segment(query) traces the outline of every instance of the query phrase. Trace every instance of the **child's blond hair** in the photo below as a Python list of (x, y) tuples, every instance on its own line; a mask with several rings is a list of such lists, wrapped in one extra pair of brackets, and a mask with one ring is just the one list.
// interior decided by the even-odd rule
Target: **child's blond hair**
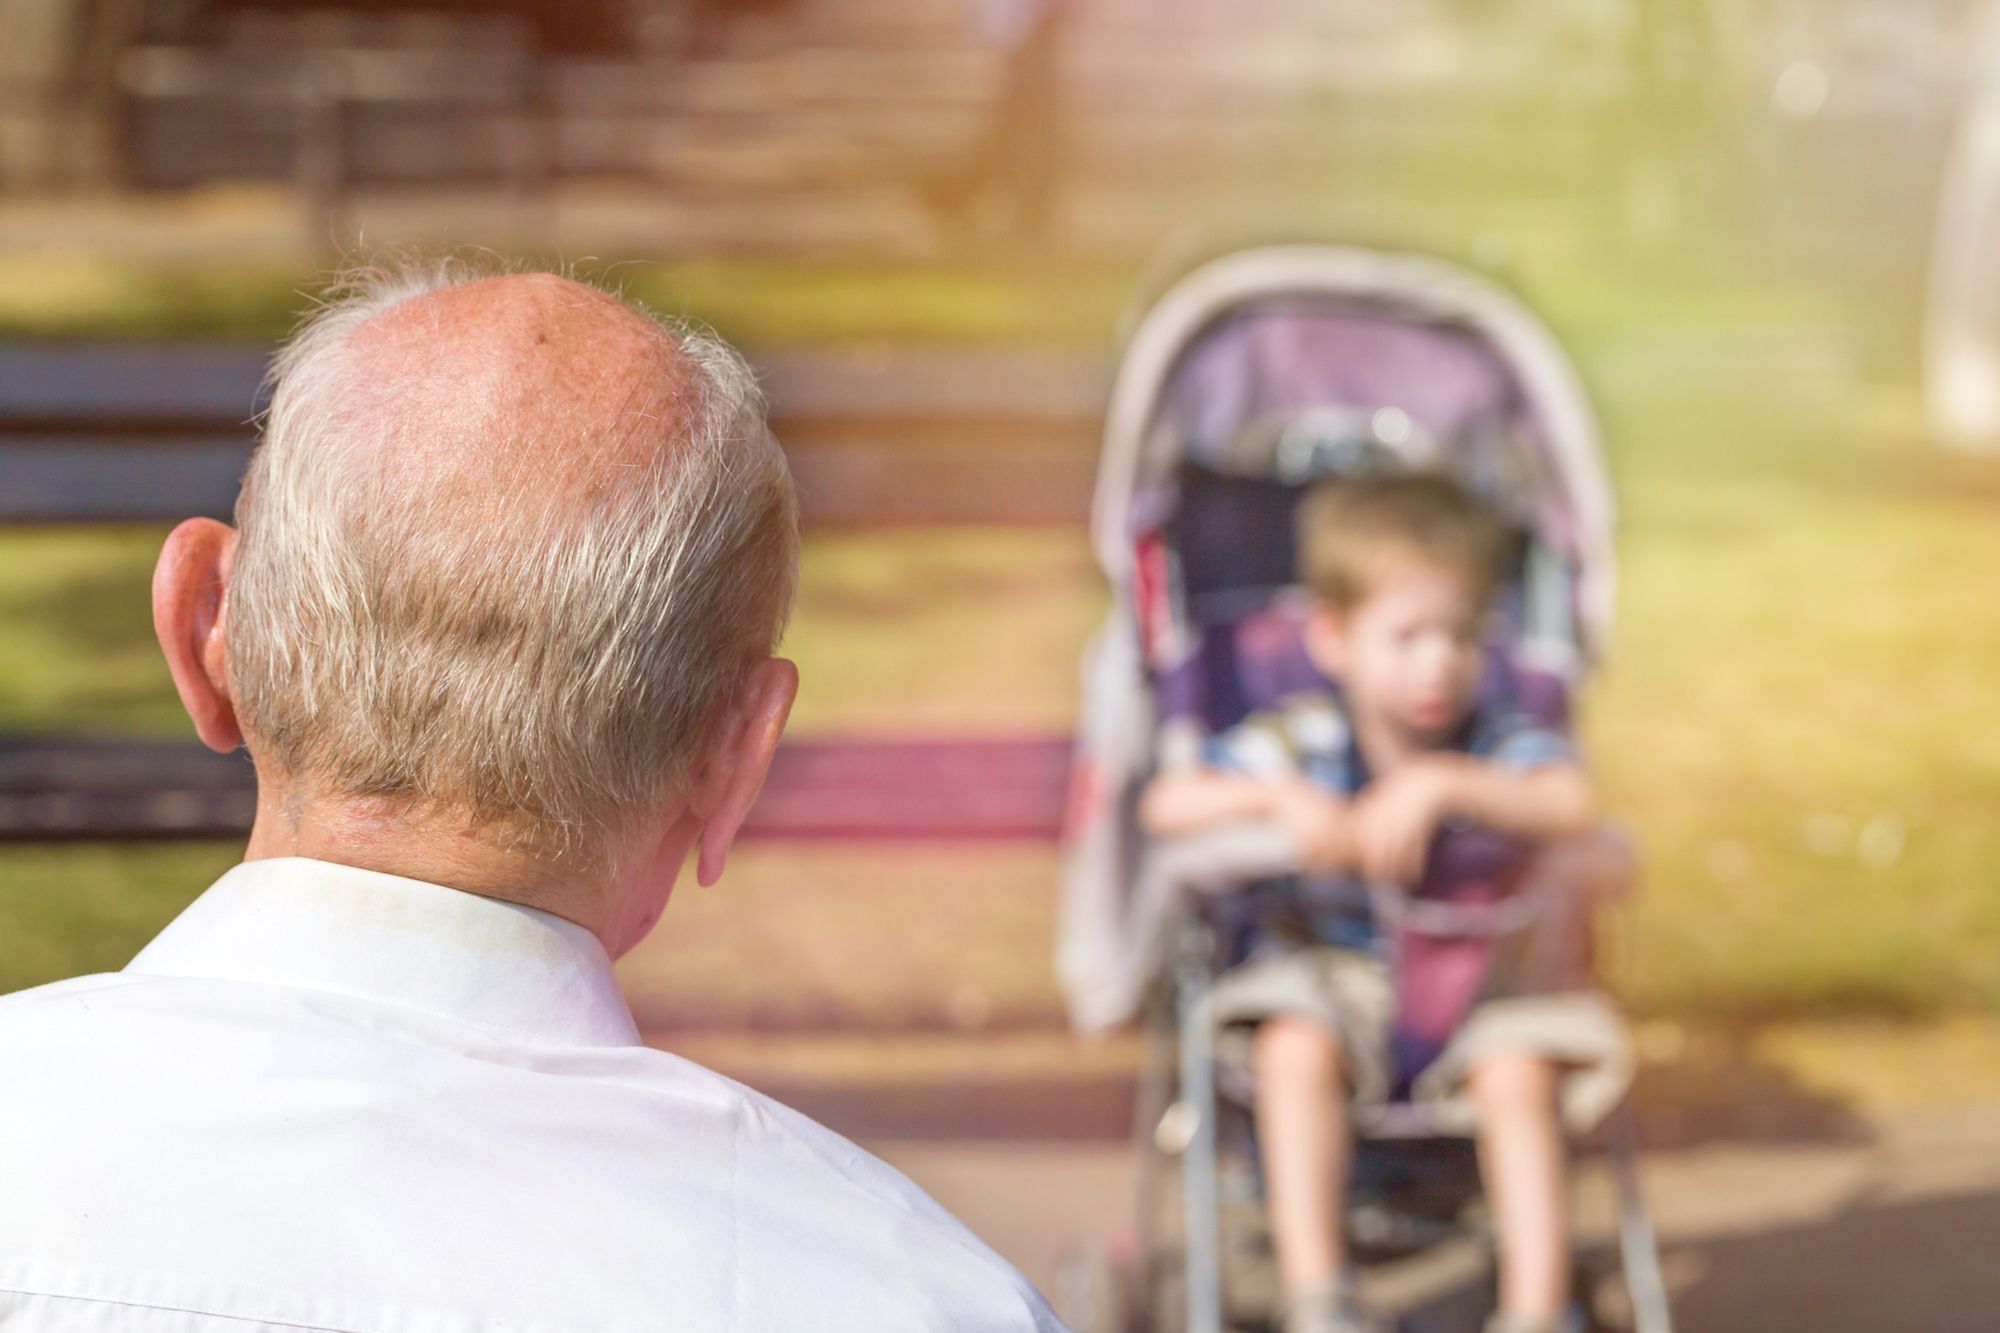
[(1352, 609), (1370, 593), (1385, 561), (1398, 555), (1415, 557), (1465, 574), (1482, 604), (1491, 597), (1497, 583), (1503, 535), (1500, 525), (1455, 482), (1437, 473), (1325, 480), (1314, 487), (1299, 505), (1297, 527), (1302, 581), (1319, 597), (1341, 611)]

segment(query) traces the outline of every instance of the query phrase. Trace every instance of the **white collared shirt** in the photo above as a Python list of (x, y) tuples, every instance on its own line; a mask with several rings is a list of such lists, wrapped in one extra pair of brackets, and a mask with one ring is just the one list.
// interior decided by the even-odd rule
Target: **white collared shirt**
[(235, 866), (119, 973), (84, 977), (0, 997), (0, 1324), (10, 1333), (245, 1333), (304, 1329), (367, 1333), (749, 1333), (753, 1331), (1060, 1330), (1029, 1283), (904, 1177), (844, 1139), (735, 1082), (642, 1043), (601, 944), (583, 928), (552, 915), (437, 885), (316, 860), (283, 857)]

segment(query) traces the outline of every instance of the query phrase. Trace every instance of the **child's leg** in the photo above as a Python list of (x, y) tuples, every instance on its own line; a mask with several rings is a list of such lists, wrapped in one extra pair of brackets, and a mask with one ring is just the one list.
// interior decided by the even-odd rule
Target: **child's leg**
[(1263, 1160), (1272, 1235), (1285, 1292), (1291, 1298), (1326, 1284), (1342, 1271), (1347, 1260), (1342, 1222), (1352, 1150), (1341, 1050), (1337, 1036), (1321, 1023), (1280, 1015), (1258, 1024), (1254, 1046), (1257, 1132)]
[(1494, 1216), (1500, 1252), (1500, 1300), (1503, 1313), (1532, 1326), (1553, 1325), (1569, 1301), (1570, 1269), (1564, 1147), (1556, 1104), (1558, 1069), (1548, 1058), (1528, 1051), (1503, 1051), (1485, 1059), (1471, 1070), (1467, 1083), (1477, 1108), (1479, 1161)]

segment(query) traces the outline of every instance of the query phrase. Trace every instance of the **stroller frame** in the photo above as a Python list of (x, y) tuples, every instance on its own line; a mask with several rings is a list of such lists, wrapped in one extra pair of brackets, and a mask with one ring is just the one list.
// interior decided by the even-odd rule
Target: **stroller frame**
[[(1293, 869), (1294, 857), (1275, 830), (1243, 828), (1173, 840), (1179, 844), (1234, 839), (1235, 848), (1146, 847), (1130, 829), (1134, 783), (1155, 764), (1157, 715), (1148, 692), (1137, 610), (1144, 573), (1134, 552), (1135, 494), (1172, 464), (1153, 430), (1167, 388), (1195, 340), (1238, 313), (1271, 303), (1310, 302), (1467, 331), (1493, 352), (1532, 409), (1541, 459), (1564, 501), (1573, 595), (1565, 642), (1537, 642), (1560, 677), (1573, 678), (1603, 656), (1613, 605), (1612, 505), (1593, 415), (1563, 351), (1540, 322), (1503, 289), (1433, 258), (1296, 244), (1240, 251), (1199, 267), (1168, 289), (1132, 327), (1110, 400), (1091, 521), (1093, 547), (1114, 595), (1110, 616), (1086, 659), (1086, 710), (1074, 769), (1059, 966), (1077, 1028), (1098, 1031), (1141, 1016), (1147, 1024), (1149, 1057), (1134, 1116), (1143, 1159), (1137, 1199), (1140, 1246), (1119, 1286), (1185, 1333), (1220, 1333), (1224, 1329), (1220, 1104), (1207, 996), (1216, 974), (1214, 941), (1192, 903), (1200, 888)], [(1603, 1134), (1619, 1209), (1619, 1252), (1637, 1333), (1671, 1333), (1655, 1237), (1639, 1194), (1633, 1122), (1622, 1104), (1604, 1121)], [(1436, 1131), (1419, 1108), (1398, 1105), (1360, 1129), (1364, 1144), (1429, 1139)], [(1159, 1162), (1167, 1154), (1178, 1157), (1179, 1258), (1149, 1239), (1164, 1191)], [(1522, 926), (1484, 909), (1425, 904), (1435, 933), (1489, 933)], [(1154, 1297), (1159, 1286), (1180, 1288), (1164, 1305)], [(1407, 1218), (1406, 1240), (1430, 1224)]]
[[(1148, 1058), (1135, 1108), (1135, 1137), (1143, 1162), (1136, 1188), (1135, 1219), (1141, 1245), (1122, 1284), (1130, 1304), (1121, 1327), (1219, 1333), (1227, 1328), (1224, 1299), (1220, 1123), (1214, 1041), (1206, 1000), (1214, 980), (1212, 938), (1196, 911), (1179, 912), (1173, 928), (1168, 993), (1148, 1021)], [(1628, 1103), (1620, 1102), (1600, 1128), (1617, 1208), (1619, 1267), (1626, 1285), (1634, 1333), (1672, 1333), (1673, 1325), (1654, 1231), (1643, 1201), (1637, 1168), (1638, 1142)], [(1371, 1201), (1366, 1211), (1348, 1210), (1350, 1235), (1358, 1247), (1410, 1253), (1478, 1232), (1462, 1223), (1399, 1209), (1392, 1199)], [(1165, 1156), (1177, 1157), (1180, 1230), (1178, 1288), (1184, 1307), (1173, 1311), (1154, 1308), (1159, 1290), (1177, 1285), (1161, 1280), (1174, 1255), (1152, 1233), (1159, 1210), (1159, 1162)], [(1406, 1145), (1456, 1136), (1439, 1128), (1419, 1106), (1395, 1102), (1356, 1125), (1359, 1144)], [(1533, 927), (1539, 908), (1516, 914), (1441, 910), (1425, 928), (1438, 933), (1501, 933)], [(1529, 888), (1523, 898), (1531, 904), (1539, 895)]]

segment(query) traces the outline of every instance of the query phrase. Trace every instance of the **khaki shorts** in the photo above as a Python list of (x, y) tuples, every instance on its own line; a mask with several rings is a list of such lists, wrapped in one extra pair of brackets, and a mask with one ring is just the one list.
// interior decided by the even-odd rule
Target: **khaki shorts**
[[(1545, 1056), (1563, 1067), (1559, 1098), (1563, 1123), (1574, 1134), (1589, 1130), (1617, 1105), (1632, 1081), (1635, 1058), (1625, 1028), (1609, 998), (1595, 990), (1576, 989), (1490, 998), (1477, 1002), (1440, 1054), (1415, 1080), (1410, 1095), (1446, 1132), (1471, 1133), (1476, 1115), (1465, 1084), (1471, 1071), (1496, 1054), (1527, 1052)], [(1364, 1111), (1385, 1105), (1393, 1087), (1390, 1047), (1393, 991), (1387, 966), (1371, 953), (1327, 947), (1306, 948), (1233, 968), (1218, 979), (1208, 998), (1209, 1014), (1218, 1027), (1217, 1058), (1224, 1092), (1247, 1096), (1254, 1029), (1261, 1020), (1294, 1015), (1332, 1030), (1340, 1042), (1355, 1106)]]

